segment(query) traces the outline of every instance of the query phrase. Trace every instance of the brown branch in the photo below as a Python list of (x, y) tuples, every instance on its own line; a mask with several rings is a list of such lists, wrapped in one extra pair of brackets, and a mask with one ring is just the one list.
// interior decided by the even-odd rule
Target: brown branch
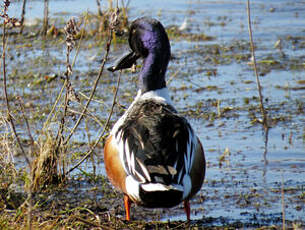
[(21, 25), (20, 32), (18, 33), (22, 34), (23, 33), (24, 25), (25, 11), (26, 5), (26, 1), (28, 0), (23, 0), (22, 11), (20, 23)]
[(74, 96), (77, 100), (78, 99), (70, 81), (70, 77), (72, 74), (72, 67), (70, 63), (70, 54), (73, 49), (75, 45), (76, 38), (75, 37), (79, 30), (79, 29), (76, 22), (74, 18), (71, 18), (67, 23), (64, 29), (66, 37), (66, 65), (65, 80), (64, 84), (66, 87), (64, 102), (64, 110), (62, 118), (60, 123), (60, 127), (58, 131), (56, 139), (57, 143), (57, 145), (55, 149), (55, 153), (58, 153), (58, 151), (64, 139), (63, 135), (65, 122), (65, 117), (66, 119), (69, 103), (73, 97), (70, 96)]
[(247, 8), (248, 22), (248, 26), (250, 42), (251, 51), (253, 59), (253, 68), (255, 73), (257, 86), (258, 92), (259, 94), (260, 108), (263, 118), (263, 119), (262, 123), (265, 129), (265, 131), (268, 127), (267, 115), (264, 107), (263, 100), (262, 89), (259, 78), (258, 73), (256, 60), (255, 51), (252, 33), (251, 20), (250, 8), (250, 4), (249, 0), (247, 0)]
[(286, 229), (285, 222), (285, 203), (284, 194), (285, 196), (284, 191), (284, 182), (283, 173), (282, 171), (281, 191), (281, 196), (282, 212), (282, 229), (284, 230)]
[(3, 77), (3, 81), (4, 95), (7, 111), (8, 120), (15, 137), (19, 147), (20, 147), (22, 154), (24, 157), (27, 163), (31, 170), (31, 164), (29, 159), (26, 154), (22, 145), (19, 137), (16, 131), (16, 128), (13, 119), (11, 115), (10, 104), (8, 98), (7, 92), (6, 71), (6, 23), (3, 23), (2, 45), (2, 63)]
[[(98, 124), (98, 125), (103, 126), (103, 125), (102, 121), (97, 118), (99, 117), (97, 117), (91, 112), (87, 110), (87, 113), (85, 115), (86, 117), (91, 119)], [(71, 112), (69, 113), (80, 115), (81, 113), (81, 112), (74, 110), (70, 108), (68, 108), (68, 112)], [(83, 108), (81, 104), (79, 105)]]
[(17, 97), (17, 98), (19, 101), (19, 105), (21, 109), (23, 119), (24, 119), (26, 126), (29, 138), (30, 138), (32, 151), (33, 153), (34, 141), (33, 136), (32, 136), (29, 124), (27, 119), (25, 115), (24, 102), (20, 96)]
[[(10, 5), (10, 1), (4, 1), (5, 4), (2, 17), (4, 18), (3, 26), (2, 43), (2, 62), (3, 78), (3, 82), (4, 94), (7, 111), (8, 121), (10, 125), (15, 137), (19, 147), (28, 165), (30, 172), (32, 171), (32, 167), (31, 163), (22, 146), (18, 134), (17, 134), (15, 125), (13, 119), (11, 115), (10, 104), (8, 98), (7, 92), (6, 71), (6, 54), (5, 56), (6, 48), (6, 40), (7, 42), (6, 33), (6, 22), (7, 24), (10, 20), (15, 21), (9, 18), (7, 14), (7, 10), (9, 5)], [(32, 229), (32, 180), (30, 176), (30, 184), (28, 188), (28, 198), (27, 196), (28, 202), (28, 208), (27, 221), (28, 229)], [(14, 27), (14, 23), (13, 24)]]
[(100, 0), (96, 0), (97, 4), (98, 11), (98, 15), (101, 16), (103, 15), (101, 8), (101, 5)]
[(67, 112), (69, 101), (69, 96), (68, 98), (69, 91), (69, 87), (70, 83), (69, 78), (69, 72), (73, 70), (68, 69), (72, 67), (70, 66), (69, 62), (69, 59), (70, 51), (69, 47), (67, 47), (66, 60), (67, 66), (67, 70), (65, 74), (66, 76), (64, 84), (66, 88), (65, 96), (64, 101), (64, 107), (63, 112), (64, 110), (60, 124), (60, 125), (56, 138), (57, 142), (56, 153), (61, 144), (62, 136), (64, 129), (65, 119)]
[(44, 0), (44, 15), (43, 24), (42, 33), (44, 37), (47, 35), (48, 25), (48, 1), (50, 0)]
[[(66, 87), (66, 89), (64, 101), (64, 109), (62, 117), (60, 122), (60, 126), (57, 133), (56, 140), (56, 144), (55, 151), (54, 151), (58, 157), (59, 150), (63, 140), (63, 136), (65, 121), (65, 119), (67, 112), (69, 102), (68, 93), (69, 93), (68, 90), (69, 80), (68, 75), (65, 80), (64, 84)], [(68, 54), (67, 55), (68, 57)]]

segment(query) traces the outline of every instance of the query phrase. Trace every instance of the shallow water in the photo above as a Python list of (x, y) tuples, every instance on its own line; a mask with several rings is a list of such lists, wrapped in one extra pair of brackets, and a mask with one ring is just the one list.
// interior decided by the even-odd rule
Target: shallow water
[[(305, 189), (305, 127), (304, 104), (305, 98), (304, 87), (300, 82), (305, 79), (304, 71), (305, 63), (305, 32), (304, 28), (305, 12), (305, 5), (303, 1), (253, 1), (252, 8), (253, 31), (256, 48), (257, 60), (272, 59), (280, 62), (280, 66), (258, 64), (268, 70), (260, 79), (263, 87), (266, 108), (270, 117), (274, 118), (269, 131), (267, 144), (261, 125), (251, 123), (252, 118), (250, 105), (258, 107), (258, 94), (250, 58), (239, 60), (232, 58), (218, 56), (204, 51), (216, 44), (229, 51), (221, 51), (224, 55), (249, 54), (246, 6), (244, 1), (190, 1), (163, 0), (149, 1), (131, 0), (129, 15), (131, 19), (144, 15), (156, 17), (161, 20), (166, 27), (173, 25), (180, 26), (187, 17), (188, 23), (188, 32), (203, 33), (215, 37), (213, 41), (189, 41), (177, 39), (171, 39), (172, 53), (175, 58), (170, 64), (168, 74), (169, 78), (179, 71), (169, 85), (174, 102), (179, 110), (187, 116), (201, 140), (205, 149), (208, 166), (205, 182), (199, 194), (194, 200), (192, 218), (198, 220), (204, 217), (225, 218), (229, 221), (234, 221), (281, 224), (283, 202), (284, 202), (286, 219), (293, 221), (304, 221), (305, 211), (304, 199)], [(66, 19), (71, 16), (78, 16), (88, 10), (92, 12), (96, 11), (95, 1), (58, 1), (50, 1), (50, 16)], [(75, 68), (80, 78), (79, 83), (75, 80), (76, 88), (82, 91), (86, 90), (82, 84), (88, 71), (99, 67), (99, 63), (91, 58), (102, 53), (94, 49), (80, 54), (79, 61)], [(124, 89), (136, 90), (135, 81), (123, 78), (118, 100), (127, 107), (132, 95), (126, 96)], [(115, 85), (116, 76), (105, 74), (105, 84), (99, 86), (98, 96), (106, 99), (106, 104), (110, 105), (112, 98), (101, 93), (101, 91), (110, 92), (109, 85)], [(27, 19), (42, 18), (43, 2), (33, 1), (28, 4)], [(161, 219), (185, 220), (183, 211), (180, 207), (161, 215)], [(18, 16), (20, 9), (20, 3), (13, 3), (10, 13)], [(49, 56), (64, 60), (64, 52), (48, 52)], [(128, 48), (124, 45), (112, 53), (111, 60)], [(107, 112), (99, 110), (101, 105), (93, 104), (97, 114), (107, 118)], [(65, 68), (63, 66), (48, 67), (50, 72), (60, 72)], [(79, 132), (73, 140), (78, 141), (83, 140), (85, 133)], [(82, 170), (90, 171), (91, 164), (87, 163), (81, 166)], [(209, 69), (216, 70), (216, 76), (206, 76)], [(223, 60), (218, 63), (209, 60), (209, 56)], [(282, 46), (281, 50), (274, 45), (280, 39)], [(222, 114), (218, 114), (218, 108), (212, 102), (218, 102)], [(97, 135), (95, 127), (91, 133), (93, 140)], [(106, 174), (104, 168), (98, 167), (98, 173)], [(299, 61), (297, 68), (291, 67), (295, 60)], [(224, 160), (220, 160), (226, 149), (230, 153), (224, 156)], [(260, 117), (259, 109), (254, 110), (255, 116)], [(201, 116), (215, 113), (214, 118)], [(33, 94), (41, 95), (41, 91), (33, 90)], [(42, 55), (38, 51), (30, 57)], [(31, 92), (32, 88), (27, 88), (25, 92)], [(207, 88), (214, 85), (214, 90)], [(284, 201), (281, 197), (283, 188)], [(197, 109), (197, 113), (189, 113)], [(286, 55), (281, 57), (281, 51)], [(114, 121), (119, 114), (115, 114)], [(239, 42), (245, 45), (242, 48)], [(103, 6), (108, 5), (102, 1)], [(204, 197), (204, 201), (198, 198)]]

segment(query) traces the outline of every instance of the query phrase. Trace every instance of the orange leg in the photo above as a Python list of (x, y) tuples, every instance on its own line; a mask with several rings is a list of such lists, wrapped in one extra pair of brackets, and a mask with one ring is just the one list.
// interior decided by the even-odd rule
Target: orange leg
[(184, 200), (184, 210), (186, 214), (187, 218), (187, 221), (190, 221), (190, 207), (189, 200)]
[(130, 198), (126, 195), (124, 193), (124, 203), (126, 216), (126, 220), (129, 221), (130, 219), (130, 212), (131, 202)]

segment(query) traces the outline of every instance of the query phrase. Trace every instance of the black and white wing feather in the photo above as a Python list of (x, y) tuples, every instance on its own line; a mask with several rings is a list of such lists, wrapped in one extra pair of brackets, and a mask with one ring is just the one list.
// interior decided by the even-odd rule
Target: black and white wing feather
[(193, 157), (197, 142), (196, 138), (192, 129), (186, 119), (178, 115), (175, 109), (170, 105), (150, 100), (144, 100), (135, 104), (123, 123), (118, 129), (115, 135), (119, 143), (120, 157), (127, 175), (132, 175), (134, 179), (142, 183), (157, 183), (165, 185), (184, 185), (185, 181), (185, 175), (189, 174), (193, 163)]

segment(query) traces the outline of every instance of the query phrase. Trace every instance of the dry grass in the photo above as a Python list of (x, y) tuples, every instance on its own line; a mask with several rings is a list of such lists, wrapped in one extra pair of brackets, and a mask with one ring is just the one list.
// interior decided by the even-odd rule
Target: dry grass
[(14, 155), (16, 150), (12, 147), (14, 146), (13, 140), (10, 136), (8, 127), (7, 122), (4, 117), (0, 112), (0, 130), (4, 130), (0, 133), (0, 189), (5, 190), (7, 190), (10, 186), (15, 180), (16, 176), (16, 170), (14, 166)]
[(62, 181), (63, 178), (60, 172), (58, 163), (59, 155), (55, 152), (56, 148), (56, 142), (52, 136), (49, 134), (41, 141), (37, 158), (33, 162), (32, 171), (33, 185), (33, 191), (36, 191), (47, 186), (51, 184), (57, 184)]
[[(66, 80), (58, 93), (57, 99), (41, 130), (36, 130), (28, 125), (27, 114), (24, 108), (24, 103), (22, 97), (18, 102), (21, 108), (23, 121), (18, 121), (18, 128), (22, 122), (26, 123), (28, 137), (31, 140), (29, 145), (25, 146), (23, 142), (27, 137), (25, 136), (20, 137), (19, 131), (15, 130), (14, 117), (16, 110), (12, 109), (16, 98), (9, 97), (6, 91), (6, 81), (4, 81), (5, 94), (7, 103), (6, 109), (8, 114), (9, 120), (1, 113), (0, 120), (1, 131), (0, 138), (0, 229), (23, 229), (24, 225), (29, 229), (50, 229), (56, 226), (75, 226), (79, 225), (79, 221), (84, 224), (98, 227), (100, 223), (94, 224), (90, 224), (91, 221), (87, 218), (75, 215), (67, 215), (60, 219), (62, 223), (58, 225), (58, 219), (57, 214), (43, 215), (37, 212), (39, 209), (35, 201), (35, 195), (41, 191), (55, 186), (64, 181), (66, 175), (65, 169), (71, 167), (67, 159), (67, 152), (69, 152), (69, 141), (75, 130), (81, 122), (83, 117), (87, 117), (87, 112), (90, 102), (93, 97), (98, 83), (103, 73), (104, 67), (109, 54), (113, 35), (113, 31), (118, 32), (126, 29), (121, 27), (120, 20), (127, 26), (127, 18), (121, 20), (123, 16), (117, 10), (112, 8), (110, 11), (104, 11), (102, 16), (91, 16), (91, 20), (98, 24), (95, 31), (86, 28), (90, 19), (88, 14), (83, 18), (80, 19), (77, 25), (72, 21), (73, 26), (82, 26), (81, 30), (69, 31), (72, 22), (69, 20), (70, 26), (60, 29), (52, 25), (49, 29), (44, 20), (44, 31), (43, 36), (48, 36), (48, 40), (66, 34), (67, 51), (66, 55), (67, 63), (67, 71), (63, 74)], [(85, 38), (98, 35), (101, 38), (105, 39), (106, 52), (98, 75), (92, 88), (90, 96), (85, 105), (82, 105), (78, 99), (75, 103), (72, 96), (78, 96), (69, 79), (73, 77), (72, 68), (78, 55), (78, 47), (72, 65), (70, 62), (70, 53), (78, 39), (79, 44)], [(21, 149), (28, 164), (23, 166), (24, 168), (17, 172), (14, 165), (13, 156)], [(78, 121), (70, 127), (73, 122), (70, 106), (71, 101), (79, 107), (74, 116), (79, 116)], [(2, 52), (3, 64), (3, 68), (5, 68), (5, 61), (6, 37), (11, 31), (4, 30), (3, 35), (3, 48)], [(24, 192), (20, 193), (15, 191), (12, 187), (22, 185)], [(4, 10), (3, 20), (12, 21)], [(23, 26), (21, 32), (27, 34), (29, 29)], [(88, 143), (90, 156), (94, 148)], [(56, 131), (51, 127), (54, 123), (58, 124)], [(42, 36), (39, 32), (40, 28), (38, 26), (36, 36)], [(33, 139), (31, 132), (38, 134)], [(103, 127), (102, 137), (107, 127)], [(123, 9), (124, 15), (126, 16), (126, 9)], [(6, 75), (4, 70), (4, 80), (6, 80)], [(8, 8), (10, 2), (6, 1)], [(17, 140), (20, 148), (18, 151)], [(6, 28), (6, 22), (2, 25)], [(112, 110), (108, 118), (110, 119)], [(10, 30), (15, 28), (13, 25)]]

